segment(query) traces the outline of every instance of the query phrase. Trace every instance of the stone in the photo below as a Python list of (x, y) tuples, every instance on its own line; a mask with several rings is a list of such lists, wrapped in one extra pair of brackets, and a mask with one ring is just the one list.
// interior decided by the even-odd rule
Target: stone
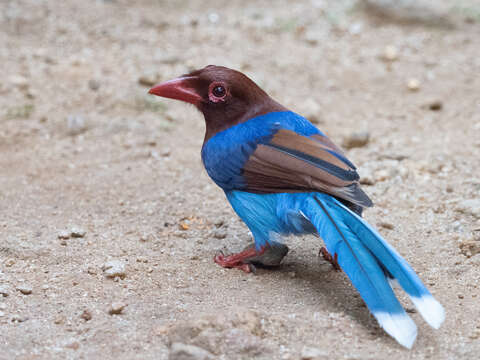
[(375, 184), (375, 180), (372, 172), (371, 169), (367, 168), (362, 168), (359, 170), (360, 174), (360, 181), (359, 179), (360, 184), (365, 185), (373, 185)]
[(21, 284), (16, 287), (16, 291), (17, 290), (23, 294), (25, 295), (29, 295), (33, 292), (33, 288), (29, 285), (25, 284)]
[(220, 239), (225, 239), (227, 236), (227, 232), (224, 230), (220, 229), (215, 231), (213, 236), (215, 237), (213, 238)]
[(24, 90), (28, 88), (29, 86), (29, 84), (28, 79), (23, 76), (19, 75), (13, 75), (9, 77), (9, 80), (11, 84), (19, 88)]
[(14, 265), (16, 263), (15, 259), (11, 258), (7, 259), (4, 263), (4, 264), (6, 267), (10, 267)]
[(151, 72), (143, 74), (138, 78), (138, 83), (143, 86), (150, 87), (154, 85), (158, 82), (159, 82), (159, 77), (158, 73), (154, 72)]
[(455, 210), (458, 212), (468, 215), (471, 215), (478, 219), (480, 219), (480, 199), (468, 199), (462, 201), (458, 203)]
[(87, 129), (85, 120), (82, 116), (70, 114), (71, 115), (68, 115), (66, 119), (67, 127), (67, 131), (68, 135), (73, 136), (78, 135), (86, 131)]
[(302, 112), (303, 116), (313, 123), (318, 124), (323, 122), (323, 120), (321, 114), (321, 106), (312, 98), (308, 98), (305, 102), (302, 107)]
[(388, 180), (391, 176), (391, 174), (389, 170), (385, 169), (381, 169), (377, 171), (376, 170), (374, 178), (376, 182), (379, 182)]
[(232, 353), (249, 355), (249, 358), (254, 358), (260, 354), (265, 354), (265, 350), (266, 350), (263, 346), (262, 342), (258, 336), (255, 336), (248, 332), (243, 329), (233, 328), (226, 331), (224, 338), (226, 348), (232, 352)]
[(459, 247), (461, 253), (468, 258), (480, 253), (480, 238), (477, 238), (471, 237), (469, 238), (464, 240), (460, 242)]
[(21, 323), (27, 321), (29, 318), (26, 316), (18, 314), (12, 315), (11, 322), (16, 323)]
[(410, 78), (407, 82), (407, 86), (408, 90), (412, 91), (413, 92), (418, 91), (420, 88), (420, 82), (418, 79), (414, 78)]
[(304, 360), (314, 360), (327, 359), (329, 358), (328, 353), (328, 352), (322, 349), (311, 347), (304, 347), (302, 350), (301, 355), (301, 359)]
[(80, 317), (86, 321), (90, 321), (92, 319), (92, 315), (90, 311), (87, 309), (85, 309), (80, 316)]
[(58, 239), (63, 239), (61, 240), (69, 239), (71, 234), (70, 231), (64, 230), (63, 230), (59, 232), (57, 236)]
[(8, 287), (4, 285), (0, 285), (0, 295), (4, 297), (8, 297), (9, 295), (9, 291)]
[(102, 269), (106, 277), (111, 278), (113, 278), (118, 277), (123, 279), (126, 275), (125, 268), (125, 264), (123, 261), (119, 260), (111, 260), (107, 262), (102, 266)]
[(98, 80), (92, 79), (88, 81), (88, 85), (91, 90), (93, 91), (97, 91), (100, 87), (100, 82)]
[(76, 227), (73, 227), (71, 230), (71, 234), (70, 232), (71, 237), (76, 238), (82, 238), (86, 235), (86, 231), (84, 229)]
[(124, 309), (127, 305), (125, 303), (121, 302), (115, 302), (113, 303), (112, 303), (108, 310), (108, 313), (111, 315), (118, 315), (122, 313)]
[(390, 223), (382, 221), (376, 224), (378, 225), (378, 226), (389, 230), (393, 230), (394, 229), (394, 225)]
[(429, 105), (429, 109), (433, 111), (437, 111), (442, 110), (443, 106), (443, 105), (442, 101), (438, 100), (434, 100), (436, 101), (432, 101)]
[(398, 58), (398, 49), (393, 45), (390, 45), (386, 46), (381, 57), (384, 61), (393, 62), (391, 61), (396, 61)]
[(214, 358), (213, 354), (197, 346), (189, 345), (181, 343), (173, 343), (170, 350), (168, 359), (171, 360), (213, 360)]
[(365, 131), (361, 131), (363, 132), (354, 132), (350, 134), (343, 139), (343, 147), (347, 149), (362, 147), (368, 144), (370, 138), (370, 134)]

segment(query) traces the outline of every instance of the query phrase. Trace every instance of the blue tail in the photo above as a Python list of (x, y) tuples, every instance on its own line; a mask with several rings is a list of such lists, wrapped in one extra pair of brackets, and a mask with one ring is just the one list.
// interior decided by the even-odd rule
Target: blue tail
[(338, 254), (338, 263), (350, 279), (370, 310), (384, 330), (405, 347), (411, 348), (415, 340), (417, 332), (416, 325), (406, 313), (394, 294), (389, 280), (393, 277), (410, 297), (416, 307), (428, 324), (437, 329), (444, 320), (444, 309), (431, 295), (413, 270), (401, 256), (372, 228), (361, 218), (335, 199), (328, 195), (317, 193), (307, 197), (301, 206), (301, 210), (315, 227), (325, 243), (328, 251), (332, 254)]

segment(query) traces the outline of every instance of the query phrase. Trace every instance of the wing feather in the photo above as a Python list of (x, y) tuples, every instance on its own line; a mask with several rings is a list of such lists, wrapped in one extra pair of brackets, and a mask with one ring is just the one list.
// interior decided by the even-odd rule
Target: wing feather
[(315, 134), (315, 138), (301, 135), (291, 130), (280, 129), (266, 143), (258, 144), (255, 150), (244, 165), (242, 174), (245, 179), (247, 186), (246, 190), (260, 193), (321, 191), (361, 206), (372, 206), (372, 202), (359, 186), (359, 177), (353, 165), (327, 137)]

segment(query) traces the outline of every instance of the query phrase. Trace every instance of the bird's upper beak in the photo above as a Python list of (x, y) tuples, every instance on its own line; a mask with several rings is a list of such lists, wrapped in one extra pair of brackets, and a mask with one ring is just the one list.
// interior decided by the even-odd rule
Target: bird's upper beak
[(197, 77), (193, 76), (184, 76), (157, 85), (153, 87), (149, 90), (149, 93), (159, 96), (184, 101), (196, 105), (203, 99), (197, 92), (193, 86), (197, 79)]

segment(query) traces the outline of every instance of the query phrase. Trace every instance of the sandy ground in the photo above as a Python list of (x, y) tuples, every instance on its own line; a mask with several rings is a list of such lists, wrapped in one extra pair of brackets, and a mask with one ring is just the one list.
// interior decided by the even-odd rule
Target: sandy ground
[[(403, 13), (385, 1), (371, 1), (363, 7), (354, 1), (263, 1), (66, 1), (2, 0), (0, 10), (0, 359), (181, 359), (178, 344), (193, 345), (191, 359), (473, 359), (480, 351), (480, 251), (480, 3), (473, 1), (444, 1), (437, 10), (429, 0), (421, 10)], [(339, 145), (356, 131), (369, 133), (369, 144), (348, 151), (348, 156), (360, 169), (366, 191), (377, 205), (364, 214), (409, 261), (447, 311), (446, 322), (437, 332), (428, 327), (404, 296), (400, 295), (420, 329), (417, 341), (411, 352), (402, 348), (380, 329), (343, 273), (336, 272), (317, 254), (321, 244), (314, 237), (287, 239), (291, 250), (278, 270), (259, 269), (255, 276), (221, 268), (211, 261), (216, 251), (238, 251), (251, 242), (249, 234), (203, 169), (199, 154), (204, 132), (204, 120), (191, 106), (146, 95), (148, 84), (173, 77), (208, 64), (224, 65), (245, 71), (277, 100), (315, 121)]]

